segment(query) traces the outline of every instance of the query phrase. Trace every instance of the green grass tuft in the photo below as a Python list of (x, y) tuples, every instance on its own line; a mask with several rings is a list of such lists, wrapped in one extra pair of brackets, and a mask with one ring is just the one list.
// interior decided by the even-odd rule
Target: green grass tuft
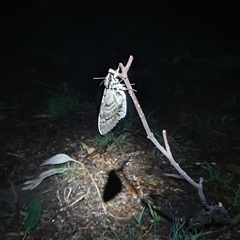
[(47, 93), (46, 104), (46, 109), (48, 113), (54, 117), (58, 117), (68, 113), (69, 112), (78, 110), (80, 107), (79, 101), (79, 97), (75, 95), (74, 94), (72, 89), (67, 83), (63, 82), (62, 82), (57, 91), (50, 91)]

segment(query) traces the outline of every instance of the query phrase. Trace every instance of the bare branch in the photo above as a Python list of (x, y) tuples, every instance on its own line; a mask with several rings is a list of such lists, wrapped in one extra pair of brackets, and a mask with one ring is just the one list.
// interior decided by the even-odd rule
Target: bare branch
[(133, 56), (130, 56), (126, 66), (125, 66), (121, 63), (119, 63), (119, 67), (121, 68), (121, 73), (119, 73), (119, 77), (124, 81), (127, 87), (129, 94), (132, 99), (136, 109), (138, 113), (144, 128), (146, 132), (147, 136), (153, 143), (168, 159), (173, 166), (185, 180), (186, 180), (198, 190), (198, 194), (201, 202), (210, 214), (214, 211), (218, 211), (225, 216), (226, 220), (232, 225), (236, 225), (240, 220), (240, 213), (233, 219), (230, 217), (228, 212), (221, 204), (219, 205), (211, 206), (207, 204), (207, 201), (205, 196), (203, 192), (203, 180), (202, 176), (199, 180), (199, 183), (197, 183), (184, 171), (183, 171), (179, 165), (174, 159), (171, 152), (170, 147), (168, 143), (166, 130), (163, 130), (162, 134), (164, 140), (165, 148), (158, 142), (151, 130), (148, 124), (145, 116), (130, 83), (129, 79), (127, 74), (131, 65), (133, 60)]
[(172, 156), (172, 155), (169, 144), (168, 143), (166, 130), (162, 130), (164, 131), (162, 133), (165, 146), (167, 152)]

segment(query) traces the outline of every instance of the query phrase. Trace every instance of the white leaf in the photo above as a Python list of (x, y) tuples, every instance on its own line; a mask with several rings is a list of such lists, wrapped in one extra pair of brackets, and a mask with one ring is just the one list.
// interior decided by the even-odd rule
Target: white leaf
[(85, 143), (81, 142), (82, 148), (85, 150), (89, 148)]
[(42, 165), (41, 163), (41, 166), (45, 165), (49, 165), (60, 164), (68, 162), (74, 160), (71, 157), (65, 154), (58, 154), (54, 156), (45, 161)]
[(81, 142), (82, 148), (87, 151), (88, 154), (90, 154), (94, 152), (96, 150), (92, 147), (90, 147), (84, 143)]
[(55, 174), (57, 174), (65, 172), (65, 171), (69, 169), (66, 168), (53, 168), (55, 169), (51, 169), (42, 173), (35, 179), (27, 181), (22, 184), (27, 185), (29, 186), (27, 186), (22, 188), (22, 190), (31, 190), (38, 186), (44, 179)]
[(90, 154), (94, 152), (95, 150), (95, 148), (91, 147), (90, 146), (87, 150), (88, 154)]

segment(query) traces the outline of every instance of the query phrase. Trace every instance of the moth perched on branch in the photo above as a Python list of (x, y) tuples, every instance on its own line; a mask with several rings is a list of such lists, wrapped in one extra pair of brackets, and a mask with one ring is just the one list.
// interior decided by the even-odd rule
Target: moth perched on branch
[(104, 84), (105, 88), (103, 93), (98, 119), (98, 128), (101, 135), (103, 135), (107, 133), (113, 129), (119, 121), (121, 119), (125, 117), (127, 112), (127, 102), (125, 90), (127, 90), (127, 89), (123, 83), (122, 84), (118, 75), (119, 73), (119, 69), (118, 67), (116, 71), (110, 69), (108, 74), (104, 80)]
[[(235, 226), (240, 220), (240, 212), (236, 217), (232, 219), (229, 215), (228, 211), (221, 204), (217, 205), (208, 205), (207, 200), (204, 194), (203, 189), (203, 180), (202, 176), (199, 180), (199, 183), (195, 182), (180, 166), (175, 160), (171, 152), (168, 142), (167, 138), (167, 134), (165, 130), (162, 132), (165, 148), (159, 143), (150, 129), (144, 114), (130, 83), (127, 74), (133, 60), (131, 55), (125, 67), (121, 62), (117, 71), (111, 70), (107, 76), (104, 81), (105, 88), (103, 96), (98, 120), (98, 124), (99, 130), (102, 135), (110, 131), (114, 127), (121, 118), (125, 117), (127, 108), (126, 105), (126, 97), (125, 90), (128, 90), (130, 97), (131, 97), (139, 116), (146, 132), (147, 136), (153, 143), (165, 156), (182, 177), (197, 189), (200, 200), (206, 210), (210, 214), (214, 212), (217, 212), (225, 217), (229, 225)], [(227, 230), (231, 227), (226, 225), (224, 230)], [(125, 85), (121, 83), (120, 79), (124, 81)], [(122, 70), (119, 73), (119, 67)]]

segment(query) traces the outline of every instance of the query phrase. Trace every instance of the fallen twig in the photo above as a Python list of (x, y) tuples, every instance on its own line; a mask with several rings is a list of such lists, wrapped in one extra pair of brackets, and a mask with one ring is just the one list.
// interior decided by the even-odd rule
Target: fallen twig
[(91, 174), (85, 166), (81, 163), (76, 160), (73, 159), (71, 160), (77, 163), (82, 165), (88, 174), (92, 181), (95, 187), (98, 194), (100, 200), (102, 204), (103, 209), (105, 214), (107, 213), (105, 205), (103, 201), (102, 200), (101, 194), (97, 185)]
[[(200, 176), (199, 183), (195, 182), (185, 171), (183, 171), (179, 165), (174, 159), (171, 152), (170, 147), (168, 143), (166, 130), (163, 130), (162, 134), (164, 140), (165, 148), (158, 142), (151, 130), (147, 122), (146, 118), (138, 101), (133, 89), (132, 90), (132, 85), (131, 85), (127, 74), (131, 65), (133, 60), (133, 56), (130, 56), (126, 65), (125, 67), (122, 63), (119, 63), (119, 68), (120, 66), (121, 71), (118, 75), (124, 82), (127, 87), (129, 95), (131, 97), (139, 116), (147, 135), (147, 139), (148, 137), (153, 143), (168, 159), (173, 166), (185, 180), (186, 180), (198, 190), (198, 194), (200, 198), (201, 203), (202, 203), (210, 215), (213, 211), (217, 211), (224, 215), (228, 223), (232, 225), (236, 225), (240, 220), (240, 213), (233, 219), (230, 217), (228, 211), (223, 207), (221, 203), (218, 204), (220, 205), (213, 205), (215, 206), (208, 205), (206, 198), (203, 192), (203, 178), (201, 177)], [(109, 72), (112, 71), (110, 68)]]

